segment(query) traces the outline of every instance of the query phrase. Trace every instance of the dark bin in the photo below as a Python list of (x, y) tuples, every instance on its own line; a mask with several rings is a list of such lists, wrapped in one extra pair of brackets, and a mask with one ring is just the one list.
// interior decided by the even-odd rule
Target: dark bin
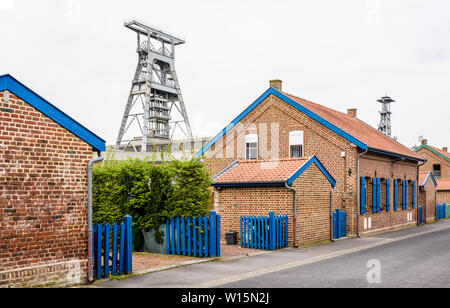
[(237, 243), (237, 232), (227, 232), (226, 235), (226, 241), (227, 245), (236, 245)]

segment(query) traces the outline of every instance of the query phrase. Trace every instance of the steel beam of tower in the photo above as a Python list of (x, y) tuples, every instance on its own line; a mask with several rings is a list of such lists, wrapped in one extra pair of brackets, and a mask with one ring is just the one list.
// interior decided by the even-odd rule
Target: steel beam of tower
[[(185, 44), (184, 40), (135, 20), (125, 23), (125, 27), (137, 33), (137, 45), (138, 61), (116, 144), (116, 150), (130, 150), (147, 152), (149, 143), (172, 139), (178, 127), (185, 138), (192, 139), (192, 133), (185, 105), (174, 65), (175, 55), (175, 46)], [(131, 132), (132, 128), (136, 128), (137, 134), (128, 139), (124, 137)], [(179, 119), (174, 120), (173, 116), (177, 113)]]
[(378, 127), (379, 131), (385, 134), (390, 137), (391, 137), (391, 115), (392, 113), (390, 108), (390, 104), (396, 101), (393, 100), (393, 99), (388, 96), (386, 96), (377, 101), (382, 104), (382, 110), (379, 112), (380, 114), (381, 119)]

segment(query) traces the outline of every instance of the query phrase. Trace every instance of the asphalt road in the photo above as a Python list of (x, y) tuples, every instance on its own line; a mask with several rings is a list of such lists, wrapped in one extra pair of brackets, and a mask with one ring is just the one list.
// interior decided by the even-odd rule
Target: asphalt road
[[(349, 254), (272, 273), (239, 281), (229, 284), (222, 285), (219, 287), (232, 288), (286, 288), (321, 287), (331, 288), (342, 287), (346, 288), (357, 287), (426, 287), (430, 288), (439, 287), (450, 287), (450, 228), (432, 233), (418, 236)], [(373, 265), (379, 266), (379, 275), (374, 271), (378, 268)], [(372, 260), (376, 260), (371, 262), (369, 268), (367, 263)], [(370, 284), (367, 278), (369, 272)]]
[(251, 257), (196, 264), (134, 277), (123, 280), (101, 280), (94, 287), (119, 288), (264, 288), (341, 287), (347, 288), (356, 287), (450, 287), (450, 219), (436, 223), (405, 230), (358, 238), (343, 239), (337, 242), (294, 249), (284, 249)]

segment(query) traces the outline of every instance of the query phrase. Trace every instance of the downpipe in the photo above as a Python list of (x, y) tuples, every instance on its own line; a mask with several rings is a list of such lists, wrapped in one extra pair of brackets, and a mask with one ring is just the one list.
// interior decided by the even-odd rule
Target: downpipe
[(92, 202), (92, 175), (93, 165), (104, 160), (101, 156), (101, 152), (97, 152), (99, 157), (92, 160), (88, 163), (87, 171), (88, 183), (88, 282), (90, 283), (94, 281), (93, 269), (94, 265), (93, 254), (93, 228), (92, 223), (93, 219)]
[[(418, 165), (417, 169), (416, 196), (416, 203), (417, 207), (416, 211), (417, 225), (420, 225), (419, 220), (419, 205), (420, 197), (419, 199), (420, 186), (419, 179), (420, 167), (424, 165), (427, 161), (425, 159), (425, 161)], [(425, 224), (426, 222), (426, 214), (427, 206), (426, 193), (426, 189), (425, 192), (425, 202), (424, 209), (423, 209), (425, 212)]]
[(333, 235), (333, 203), (334, 193), (336, 189), (335, 187), (331, 190), (330, 195), (331, 198), (330, 203), (330, 240), (331, 242), (335, 242)]
[(287, 182), (285, 182), (285, 187), (288, 189), (293, 191), (294, 193), (294, 197), (293, 206), (294, 210), (293, 223), (293, 246), (296, 248), (298, 248), (296, 231), (297, 223), (297, 191), (293, 187), (289, 186)]
[(357, 222), (357, 235), (358, 239), (360, 237), (360, 233), (359, 222), (361, 210), (360, 197), (360, 157), (368, 152), (368, 149), (365, 150), (365, 151), (359, 154), (358, 153), (357, 162), (357, 216), (356, 214)]

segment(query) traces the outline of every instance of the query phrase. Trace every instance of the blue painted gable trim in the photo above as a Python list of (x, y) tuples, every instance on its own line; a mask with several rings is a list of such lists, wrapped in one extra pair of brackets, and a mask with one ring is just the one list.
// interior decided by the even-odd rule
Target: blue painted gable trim
[(314, 163), (318, 167), (328, 180), (334, 188), (336, 186), (336, 182), (329, 172), (328, 172), (322, 164), (317, 158), (316, 156), (313, 156), (298, 170), (288, 179), (287, 184), (290, 185), (306, 170)]
[(0, 76), (0, 91), (9, 91), (27, 103), (32, 106), (51, 119), (72, 133), (92, 146), (95, 151), (105, 151), (105, 141), (90, 131), (66, 114), (40, 96), (28, 88), (23, 84), (10, 75)]
[(430, 172), (429, 172), (427, 177), (423, 185), (422, 186), (422, 187), (426, 186), (427, 183), (430, 177), (431, 177), (432, 181), (433, 180), (435, 187), (437, 187), (437, 183), (432, 173)]
[(285, 95), (279, 91), (273, 88), (269, 88), (268, 90), (246, 109), (226, 127), (196, 154), (198, 157), (202, 156), (208, 150), (221, 138), (239, 122), (249, 113), (261, 103), (265, 99), (271, 94), (282, 100), (288, 104), (331, 130), (340, 136), (347, 140), (351, 142), (360, 148), (364, 150), (368, 149), (367, 145), (352, 136), (324, 119), (296, 102)]

